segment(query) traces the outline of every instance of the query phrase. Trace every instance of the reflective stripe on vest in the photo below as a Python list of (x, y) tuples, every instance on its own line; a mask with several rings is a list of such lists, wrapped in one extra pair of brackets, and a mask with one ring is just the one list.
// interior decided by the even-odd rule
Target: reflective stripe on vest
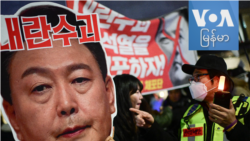
[[(181, 120), (181, 141), (204, 141), (204, 137), (206, 129), (203, 128), (206, 128), (204, 125), (204, 123), (206, 123), (203, 113), (203, 110), (199, 104), (198, 105), (194, 105), (190, 106), (184, 115), (184, 117), (186, 116), (190, 116), (189, 121), (188, 123), (190, 128), (197, 127), (202, 127), (203, 129), (203, 135), (198, 136), (184, 137), (183, 137), (184, 135), (183, 129), (184, 131), (184, 129), (188, 129), (188, 125), (185, 122), (183, 117)], [(196, 109), (191, 109), (194, 107), (196, 107)], [(191, 113), (188, 111), (192, 110), (192, 112)], [(196, 113), (195, 115), (191, 115), (194, 113)], [(200, 112), (195, 112), (198, 111)]]
[[(184, 132), (180, 132), (182, 133), (181, 137), (182, 136), (181, 140), (184, 141), (196, 141), (194, 140), (200, 141), (204, 141), (204, 137), (203, 137), (204, 133), (204, 128), (202, 131), (202, 133), (203, 135), (197, 136), (196, 136), (182, 137), (184, 136)], [(204, 126), (204, 124), (192, 124), (190, 125), (189, 126), (191, 131), (192, 129), (193, 128), (198, 127), (202, 127), (203, 128)], [(188, 128), (186, 124), (182, 130), (187, 129)]]

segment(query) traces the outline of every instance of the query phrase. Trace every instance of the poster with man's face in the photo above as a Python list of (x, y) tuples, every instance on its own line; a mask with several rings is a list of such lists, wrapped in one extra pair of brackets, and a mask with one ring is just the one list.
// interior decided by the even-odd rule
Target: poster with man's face
[(100, 22), (101, 40), (107, 53), (108, 68), (110, 68), (111, 75), (130, 74), (138, 78), (143, 84), (144, 88), (142, 92), (144, 94), (150, 94), (158, 92), (162, 90), (181, 88), (189, 85), (188, 79), (188, 75), (181, 71), (181, 66), (184, 64), (195, 64), (197, 57), (196, 51), (188, 51), (188, 33), (187, 8), (182, 8), (163, 16), (149, 20), (145, 20), (143, 21), (129, 18), (94, 1), (67, 1), (67, 6), (77, 12), (86, 14), (91, 13), (97, 13), (100, 17)]
[(179, 86), (188, 83), (188, 79), (189, 75), (183, 72), (181, 68), (183, 64), (195, 63), (196, 59), (196, 53), (192, 51), (189, 51), (188, 46), (188, 40), (189, 42), (188, 33), (188, 24), (187, 17), (185, 17), (185, 9), (181, 9), (183, 10), (173, 12), (161, 18), (161, 24), (160, 24), (158, 32), (156, 36), (156, 42), (167, 57), (168, 62), (166, 63), (171, 64), (171, 66), (169, 72), (169, 76), (173, 86)]
[(106, 63), (106, 54), (100, 42), (99, 20), (98, 15), (94, 14), (83, 15), (75, 13), (68, 8), (55, 3), (43, 2), (39, 2), (26, 5), (18, 10), (15, 15), (7, 16), (2, 15), (1, 46), (1, 94), (3, 98), (3, 107), (11, 126), (16, 140), (27, 141), (74, 141), (78, 140), (85, 141), (103, 141), (112, 133), (112, 123), (113, 119), (116, 114), (115, 93), (115, 88)]

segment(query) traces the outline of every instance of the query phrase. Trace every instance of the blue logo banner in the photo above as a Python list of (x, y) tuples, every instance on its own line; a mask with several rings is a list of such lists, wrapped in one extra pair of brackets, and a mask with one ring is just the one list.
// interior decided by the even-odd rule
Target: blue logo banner
[(239, 26), (239, 1), (189, 1), (189, 50), (238, 50), (239, 46), (238, 32)]

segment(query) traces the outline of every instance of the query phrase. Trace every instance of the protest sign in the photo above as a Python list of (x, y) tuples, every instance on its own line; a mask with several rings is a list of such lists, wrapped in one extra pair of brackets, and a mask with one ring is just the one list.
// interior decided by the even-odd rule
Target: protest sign
[(106, 54), (100, 42), (99, 20), (97, 14), (77, 14), (67, 7), (55, 3), (47, 2), (36, 2), (23, 6), (13, 15), (1, 16), (1, 28), (2, 26), (1, 35), (1, 93), (3, 100), (3, 107), (6, 114), (14, 136), (16, 140), (94, 140), (105, 140), (108, 136), (112, 134), (112, 127), (113, 119), (116, 114), (116, 101), (114, 84), (107, 67)]
[(196, 51), (189, 51), (188, 46), (188, 22), (185, 13), (187, 13), (187, 9), (181, 9), (161, 17), (150, 20), (143, 21), (131, 19), (120, 14), (94, 1), (67, 1), (67, 6), (77, 12), (87, 14), (95, 13), (99, 15), (100, 19), (100, 28), (101, 40), (107, 53), (108, 66), (110, 69), (111, 75), (126, 74), (130, 74), (135, 76), (140, 79), (144, 86), (143, 93), (152, 93), (160, 90), (169, 89), (173, 89), (188, 86), (188, 75), (182, 72), (181, 68), (182, 64), (194, 64), (197, 59)]

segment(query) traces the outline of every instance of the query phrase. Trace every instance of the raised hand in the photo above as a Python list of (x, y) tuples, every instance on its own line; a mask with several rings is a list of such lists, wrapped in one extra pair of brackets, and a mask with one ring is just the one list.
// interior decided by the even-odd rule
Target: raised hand
[(223, 127), (226, 127), (232, 123), (236, 120), (235, 111), (234, 106), (233, 108), (232, 100), (230, 100), (230, 108), (228, 109), (215, 104), (210, 104), (209, 115), (209, 119), (214, 122), (218, 124)]
[(128, 109), (132, 112), (136, 113), (137, 115), (135, 116), (136, 120), (136, 125), (139, 127), (150, 128), (154, 122), (154, 119), (152, 115), (144, 111), (143, 111), (133, 108)]

